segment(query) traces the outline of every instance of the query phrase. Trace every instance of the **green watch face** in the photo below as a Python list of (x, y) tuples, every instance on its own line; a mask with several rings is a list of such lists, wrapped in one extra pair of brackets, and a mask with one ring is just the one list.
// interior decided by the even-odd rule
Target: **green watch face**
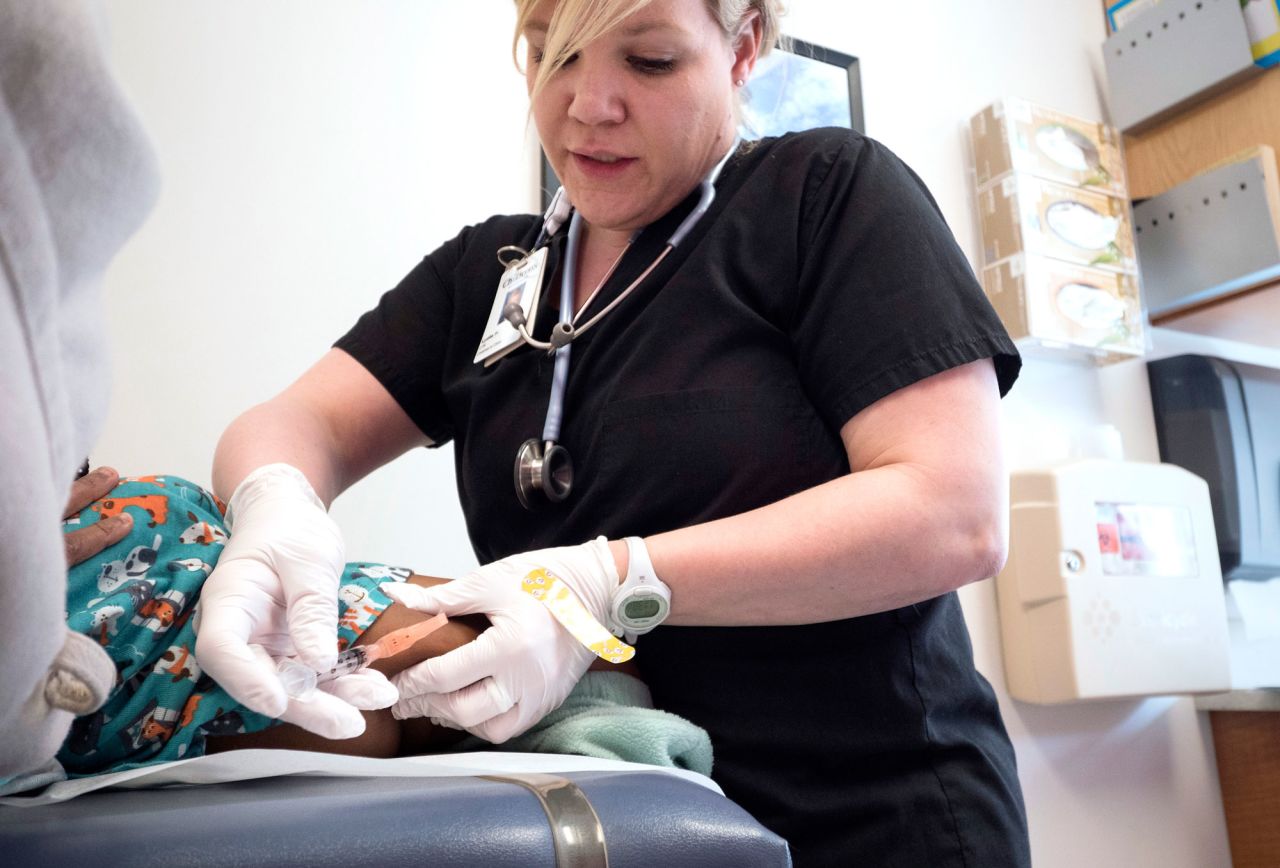
[(661, 609), (661, 605), (657, 599), (642, 599), (627, 601), (623, 607), (623, 615), (630, 620), (643, 620), (658, 615)]

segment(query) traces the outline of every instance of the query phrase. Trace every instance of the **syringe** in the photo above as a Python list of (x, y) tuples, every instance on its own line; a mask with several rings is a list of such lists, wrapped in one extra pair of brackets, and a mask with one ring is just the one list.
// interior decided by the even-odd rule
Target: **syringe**
[(400, 654), (448, 622), (443, 612), (417, 624), (391, 632), (372, 644), (348, 648), (339, 654), (335, 666), (325, 672), (317, 672), (296, 658), (284, 658), (277, 663), (277, 673), (288, 695), (294, 698), (305, 699), (317, 685), (356, 671), (375, 661)]

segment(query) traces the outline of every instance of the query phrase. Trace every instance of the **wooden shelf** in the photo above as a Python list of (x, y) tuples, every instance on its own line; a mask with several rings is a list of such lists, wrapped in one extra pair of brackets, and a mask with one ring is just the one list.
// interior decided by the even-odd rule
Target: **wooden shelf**
[(1210, 717), (1233, 865), (1237, 868), (1269, 868), (1280, 863), (1280, 828), (1274, 821), (1280, 806), (1280, 713), (1252, 711), (1211, 711)]
[(1280, 347), (1280, 283), (1250, 290), (1172, 315), (1151, 319), (1154, 325), (1207, 336), (1267, 347)]
[(1159, 194), (1185, 181), (1207, 168), (1257, 144), (1268, 144), (1280, 151), (1280, 66), (1269, 70), (1140, 134), (1125, 136), (1125, 151), (1130, 197), (1136, 200)]

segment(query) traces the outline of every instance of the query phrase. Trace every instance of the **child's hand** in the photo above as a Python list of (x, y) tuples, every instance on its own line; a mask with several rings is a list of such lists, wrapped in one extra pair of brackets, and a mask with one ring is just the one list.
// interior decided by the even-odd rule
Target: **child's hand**
[[(133, 518), (126, 511), (120, 514), (102, 519), (90, 525), (65, 533), (64, 542), (68, 568), (75, 566), (123, 539), (132, 530)], [(119, 481), (118, 472), (111, 467), (99, 467), (72, 483), (71, 492), (64, 514), (64, 519), (70, 519), (90, 504), (103, 498), (115, 488)]]

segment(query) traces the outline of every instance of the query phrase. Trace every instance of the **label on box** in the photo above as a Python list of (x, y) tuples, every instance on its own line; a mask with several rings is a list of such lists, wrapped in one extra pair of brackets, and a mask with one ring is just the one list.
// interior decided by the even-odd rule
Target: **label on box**
[(1103, 573), (1110, 576), (1194, 577), (1198, 575), (1195, 541), (1190, 511), (1182, 505), (1095, 502), (1099, 547)]
[(1113, 33), (1125, 27), (1134, 18), (1158, 4), (1161, 0), (1119, 0), (1108, 5), (1107, 13)]

